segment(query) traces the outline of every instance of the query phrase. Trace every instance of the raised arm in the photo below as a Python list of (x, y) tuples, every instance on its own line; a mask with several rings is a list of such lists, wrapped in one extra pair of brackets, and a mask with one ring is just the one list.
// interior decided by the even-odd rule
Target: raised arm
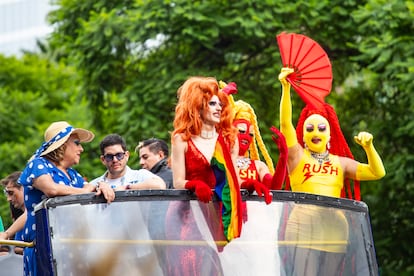
[(294, 70), (290, 68), (282, 68), (279, 77), (282, 87), (282, 93), (280, 105), (280, 127), (281, 131), (285, 137), (287, 143), (287, 147), (290, 148), (298, 143), (295, 129), (292, 122), (292, 107), (290, 90), (291, 84), (285, 79), (288, 75), (294, 72)]
[(358, 144), (362, 146), (367, 155), (368, 164), (359, 163), (356, 170), (356, 180), (376, 180), (384, 177), (386, 173), (381, 158), (377, 152), (373, 144), (373, 137), (371, 133), (365, 132), (361, 132), (353, 138)]
[(287, 172), (288, 149), (287, 146), (285, 137), (283, 135), (276, 127), (273, 126), (269, 129), (276, 135), (272, 135), (272, 140), (274, 141), (277, 146), (279, 150), (279, 158), (276, 165), (274, 174), (271, 181), (270, 188), (273, 190), (278, 190), (282, 189), (283, 184), (286, 178)]
[(282, 93), (280, 105), (280, 129), (285, 138), (288, 151), (288, 164), (287, 162), (288, 171), (290, 172), (296, 167), (300, 160), (303, 154), (303, 148), (298, 142), (295, 129), (292, 122), (292, 107), (290, 89), (290, 83), (285, 79), (288, 75), (294, 72), (294, 70), (290, 68), (282, 68), (279, 75), (279, 79), (282, 85)]

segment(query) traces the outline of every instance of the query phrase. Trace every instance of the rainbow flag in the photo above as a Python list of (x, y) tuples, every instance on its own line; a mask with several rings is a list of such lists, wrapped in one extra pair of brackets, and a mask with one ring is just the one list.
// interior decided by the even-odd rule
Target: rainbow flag
[(211, 166), (216, 177), (216, 181), (215, 192), (221, 200), (223, 205), (222, 212), (222, 222), (224, 230), (224, 234), (229, 241), (240, 236), (242, 225), (241, 195), (236, 172), (231, 159), (229, 147), (225, 142), (223, 136), (220, 134), (218, 138), (212, 160), (211, 161)]

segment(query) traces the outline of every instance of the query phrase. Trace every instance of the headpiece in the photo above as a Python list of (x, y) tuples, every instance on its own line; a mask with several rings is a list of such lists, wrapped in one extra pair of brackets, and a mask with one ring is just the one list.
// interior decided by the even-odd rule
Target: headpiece
[(272, 160), (266, 148), (261, 136), (259, 127), (257, 122), (257, 118), (253, 108), (248, 103), (241, 100), (234, 101), (232, 94), (237, 94), (237, 87), (236, 83), (232, 82), (228, 84), (220, 80), (219, 85), (221, 90), (229, 95), (230, 101), (233, 106), (233, 120), (243, 119), (248, 121), (253, 126), (254, 130), (254, 137), (249, 149), (250, 159), (255, 160), (260, 160), (258, 149), (259, 146), (260, 151), (263, 156), (271, 174), (275, 173), (274, 172), (274, 168)]

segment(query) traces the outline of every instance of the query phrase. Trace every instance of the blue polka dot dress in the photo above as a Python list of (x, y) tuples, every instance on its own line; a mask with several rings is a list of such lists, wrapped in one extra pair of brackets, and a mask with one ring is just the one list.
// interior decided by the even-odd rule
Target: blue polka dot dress
[[(52, 162), (43, 157), (39, 157), (32, 160), (27, 164), (20, 177), (19, 182), (24, 188), (24, 200), (27, 211), (27, 219), (22, 236), (23, 240), (27, 242), (31, 242), (35, 240), (36, 229), (34, 207), (44, 199), (48, 197), (41, 191), (32, 186), (35, 179), (46, 174), (50, 175), (56, 184), (57, 185), (66, 185), (74, 187), (82, 188), (85, 182), (82, 176), (75, 170), (71, 168), (66, 169), (68, 174), (69, 174), (70, 178), (53, 164)], [(40, 275), (38, 271), (36, 271), (36, 260), (35, 256), (36, 252), (35, 248), (27, 248), (24, 249), (24, 271), (25, 275)]]

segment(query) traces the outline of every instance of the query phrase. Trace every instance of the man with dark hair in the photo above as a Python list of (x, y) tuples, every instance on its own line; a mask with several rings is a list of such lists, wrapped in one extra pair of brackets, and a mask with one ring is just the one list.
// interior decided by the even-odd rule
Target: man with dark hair
[(140, 190), (147, 189), (165, 189), (166, 185), (162, 179), (158, 176), (145, 169), (133, 170), (127, 164), (130, 154), (127, 148), (126, 143), (122, 136), (115, 134), (109, 134), (101, 141), (100, 146), (101, 155), (100, 159), (102, 163), (108, 170), (101, 176), (91, 181), (92, 184), (98, 185), (102, 182), (108, 183), (113, 189), (117, 190), (140, 189)]
[(148, 170), (162, 178), (166, 184), (168, 189), (173, 189), (173, 182), (172, 171), (169, 166), (168, 162), (169, 150), (168, 146), (166, 142), (160, 139), (154, 138), (150, 138), (139, 143), (135, 150), (139, 156), (140, 160), (140, 166), (144, 169)]

